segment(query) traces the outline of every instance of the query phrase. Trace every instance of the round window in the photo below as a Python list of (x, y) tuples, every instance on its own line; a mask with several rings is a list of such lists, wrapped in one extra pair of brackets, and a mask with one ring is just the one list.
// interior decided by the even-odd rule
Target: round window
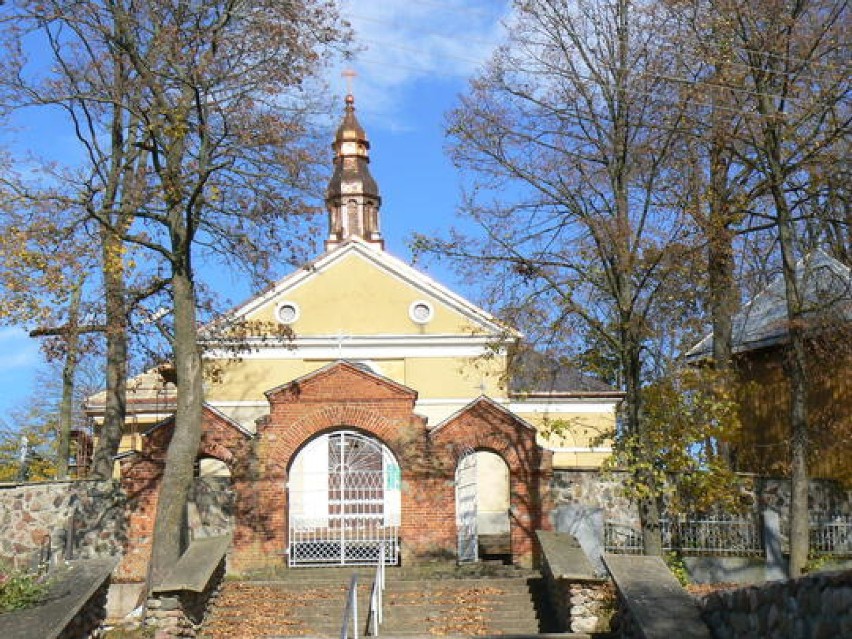
[(282, 323), (288, 325), (293, 323), (298, 319), (300, 314), (298, 305), (293, 302), (283, 302), (278, 305), (276, 313), (278, 320)]
[(409, 311), (409, 316), (415, 323), (422, 324), (428, 323), (433, 318), (434, 312), (432, 305), (428, 301), (418, 300), (411, 304)]

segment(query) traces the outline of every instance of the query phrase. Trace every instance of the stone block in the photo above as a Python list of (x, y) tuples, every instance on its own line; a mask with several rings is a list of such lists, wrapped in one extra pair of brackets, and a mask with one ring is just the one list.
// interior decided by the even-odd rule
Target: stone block
[(828, 617), (818, 618), (813, 624), (809, 636), (813, 639), (835, 639), (841, 636), (839, 624), (836, 618)]
[[(729, 621), (732, 628), (737, 635), (738, 636), (745, 634), (751, 629), (751, 623), (750, 615), (746, 612), (733, 612), (730, 616)], [(740, 610), (743, 608), (737, 608)]]
[(599, 617), (591, 615), (571, 621), (571, 631), (577, 633), (590, 633), (594, 632), (598, 629)]

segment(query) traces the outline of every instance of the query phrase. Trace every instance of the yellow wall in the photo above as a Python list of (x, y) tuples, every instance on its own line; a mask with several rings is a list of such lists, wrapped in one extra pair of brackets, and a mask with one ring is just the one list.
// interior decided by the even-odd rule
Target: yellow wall
[[(483, 361), (478, 358), (443, 358), (423, 357), (421, 358), (368, 360), (378, 373), (395, 381), (418, 391), (419, 398), (474, 398), (484, 393), (493, 396), (504, 396), (500, 375), (506, 360), (500, 357)], [(215, 367), (217, 372), (206, 384), (206, 400), (211, 401), (234, 401), (265, 400), (264, 392), (330, 364), (335, 360), (304, 360), (245, 359), (236, 360), (208, 362), (208, 367)]]
[[(297, 303), (300, 309), (300, 318), (290, 326), (298, 336), (333, 335), (340, 333), (348, 335), (405, 335), (470, 334), (478, 330), (469, 320), (433, 297), (425, 295), (422, 291), (392, 275), (357, 254), (350, 254), (323, 271), (312, 275), (304, 284), (282, 294), (281, 298), (272, 301), (248, 316), (247, 321), (275, 322), (275, 305), (283, 299)], [(434, 318), (425, 325), (419, 325), (409, 318), (409, 305), (418, 300), (426, 300), (434, 306)]]
[[(257, 418), (267, 413), (265, 392), (310, 373), (335, 361), (335, 336), (342, 337), (342, 358), (346, 356), (346, 338), (385, 336), (395, 338), (367, 351), (376, 356), (365, 360), (377, 373), (416, 391), (422, 404), (418, 410), (429, 417), (432, 426), (483, 394), (502, 402), (509, 398), (504, 384), (506, 356), (494, 355), (490, 357), (452, 356), (454, 344), (470, 349), (485, 349), (481, 339), (460, 339), (466, 337), (484, 337), (483, 326), (434, 297), (358, 253), (350, 253), (293, 285), (244, 318), (248, 321), (277, 324), (275, 313), (279, 303), (289, 301), (299, 305), (300, 318), (291, 325), (300, 350), (276, 353), (272, 348), (235, 358), (205, 359), (205, 400), (252, 432)], [(614, 429), (614, 413), (550, 414), (530, 412), (519, 415), (542, 430), (558, 419), (565, 429), (564, 437), (539, 440), (548, 447), (587, 448), (600, 433)], [(555, 466), (597, 466), (606, 456), (605, 452), (556, 452)], [(409, 318), (410, 305), (424, 299), (434, 307), (434, 317), (423, 326)], [(308, 345), (298, 342), (299, 338), (325, 337)], [(126, 437), (121, 449), (139, 448)], [(355, 346), (363, 353), (369, 342), (364, 339)], [(425, 340), (430, 337), (447, 335), (448, 339)], [(142, 428), (142, 423), (128, 428)]]
[[(612, 442), (609, 436), (615, 432), (615, 411), (591, 413), (525, 413), (518, 410), (517, 414), (539, 430), (538, 440), (540, 444), (554, 450), (553, 464), (554, 468), (586, 467), (599, 467), (610, 454), (599, 449), (611, 448)], [(561, 451), (558, 449), (576, 449), (592, 448), (596, 451)]]
[(205, 385), (206, 390), (205, 397), (206, 401), (237, 401), (256, 400), (265, 401), (264, 392), (300, 377), (320, 367), (298, 359), (249, 359), (235, 360), (205, 361), (208, 370), (215, 368), (217, 374), (208, 376), (208, 380)]
[(615, 416), (613, 412), (605, 413), (561, 413), (557, 414), (535, 413), (525, 413), (518, 410), (517, 414), (541, 431), (550, 436), (540, 436), (539, 441), (551, 447), (587, 447), (593, 444), (597, 446), (609, 446), (610, 438), (606, 438), (604, 443), (593, 441), (599, 438), (608, 436), (614, 432), (615, 424)]
[(408, 358), (405, 363), (405, 379), (404, 384), (419, 391), (419, 398), (474, 398), (484, 394), (494, 397), (506, 396), (501, 384), (501, 373), (505, 367), (505, 358), (500, 357), (488, 360), (477, 358)]

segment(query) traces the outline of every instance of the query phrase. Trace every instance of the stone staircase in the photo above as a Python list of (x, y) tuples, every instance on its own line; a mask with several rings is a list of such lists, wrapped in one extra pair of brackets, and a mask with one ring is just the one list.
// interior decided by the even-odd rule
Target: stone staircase
[[(458, 568), (450, 565), (388, 569), (384, 599), (384, 620), (380, 630), (381, 637), (450, 636), (482, 636), (493, 635), (535, 637), (554, 630), (543, 582), (539, 573), (499, 565), (475, 564)], [(352, 573), (359, 574), (358, 601), (360, 636), (364, 635), (369, 594), (374, 572), (370, 569), (321, 568), (317, 569), (293, 569), (271, 580), (227, 581), (200, 637), (204, 639), (275, 639), (287, 637), (339, 637), (346, 594)], [(581, 637), (563, 634), (559, 637)]]

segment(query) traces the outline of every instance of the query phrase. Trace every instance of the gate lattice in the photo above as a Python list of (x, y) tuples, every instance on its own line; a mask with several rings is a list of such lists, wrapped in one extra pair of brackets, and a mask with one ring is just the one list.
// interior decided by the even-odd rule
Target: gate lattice
[(379, 442), (354, 432), (340, 431), (319, 437), (300, 452), (291, 469), (288, 485), (289, 503), (289, 562), (290, 566), (329, 565), (370, 565), (378, 563), (382, 545), (386, 564), (398, 564), (401, 503), (399, 467), (389, 450)]
[(464, 453), (458, 463), (455, 480), (456, 486), (456, 516), (458, 540), (458, 562), (478, 562), (477, 500), (477, 479), (476, 454), (472, 449)]

